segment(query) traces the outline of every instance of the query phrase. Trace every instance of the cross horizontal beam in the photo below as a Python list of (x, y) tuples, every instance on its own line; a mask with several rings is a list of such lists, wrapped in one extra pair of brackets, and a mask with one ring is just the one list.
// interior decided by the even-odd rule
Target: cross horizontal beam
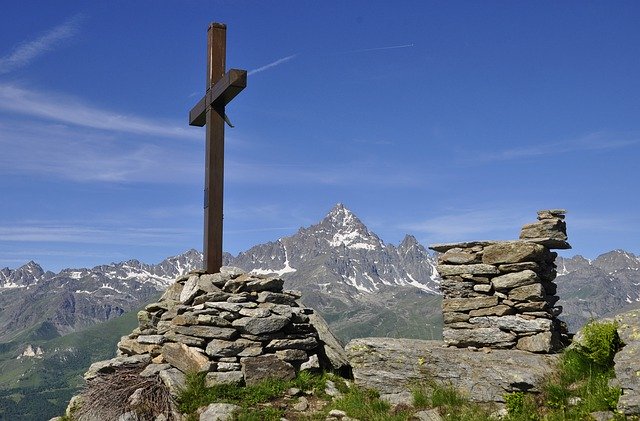
[(219, 103), (223, 106), (227, 104), (245, 88), (247, 84), (247, 70), (231, 69), (209, 89), (203, 98), (193, 107), (189, 113), (189, 124), (193, 126), (198, 126), (203, 127), (206, 123), (206, 114), (207, 108), (215, 103)]

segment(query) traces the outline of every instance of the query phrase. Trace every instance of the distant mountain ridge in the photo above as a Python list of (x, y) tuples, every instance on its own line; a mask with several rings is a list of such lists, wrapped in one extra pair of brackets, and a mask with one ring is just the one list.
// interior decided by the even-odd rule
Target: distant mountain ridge
[[(237, 256), (224, 253), (223, 263), (258, 273), (277, 273), (285, 280), (287, 288), (301, 290), (306, 305), (316, 308), (332, 323), (342, 337), (346, 339), (362, 334), (432, 337), (439, 322), (439, 276), (435, 268), (435, 258), (412, 235), (407, 235), (399, 245), (386, 244), (343, 204), (337, 204), (321, 221), (308, 227), (301, 228), (293, 235), (255, 246)], [(46, 272), (36, 263), (32, 261), (14, 270), (6, 268), (0, 270), (0, 343), (18, 339), (49, 337), (66, 334), (110, 319), (150, 301), (182, 274), (202, 266), (202, 254), (195, 250), (190, 250), (180, 255), (170, 257), (158, 264), (150, 265), (134, 260), (97, 266), (93, 268), (65, 269), (58, 273)], [(606, 253), (591, 261), (578, 256), (557, 259), (559, 293), (564, 310), (563, 317), (574, 330), (589, 319), (640, 301), (640, 258), (626, 251), (618, 250)], [(415, 326), (406, 331), (402, 328), (409, 325)]]

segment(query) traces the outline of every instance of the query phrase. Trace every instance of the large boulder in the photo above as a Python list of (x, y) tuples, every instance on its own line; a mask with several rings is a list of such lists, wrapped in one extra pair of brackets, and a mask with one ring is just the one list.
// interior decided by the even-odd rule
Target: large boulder
[(538, 392), (545, 377), (552, 373), (558, 360), (558, 355), (535, 354), (518, 350), (492, 350), (488, 352), (448, 347), (442, 341), (432, 341), (386, 338), (362, 338), (353, 340), (347, 344), (346, 349), (352, 367), (355, 383), (360, 386), (377, 390), (383, 395), (396, 395), (408, 392), (413, 384), (420, 383), (427, 384), (431, 381), (452, 386), (468, 397), (472, 401), (480, 403), (503, 403), (505, 394), (518, 391), (531, 392)]

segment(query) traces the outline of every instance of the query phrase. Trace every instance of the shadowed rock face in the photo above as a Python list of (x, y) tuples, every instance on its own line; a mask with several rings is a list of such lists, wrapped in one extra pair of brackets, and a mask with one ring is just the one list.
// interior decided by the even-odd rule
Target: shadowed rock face
[(472, 401), (480, 403), (503, 403), (505, 394), (518, 391), (537, 392), (544, 378), (552, 372), (558, 360), (558, 355), (545, 355), (516, 350), (474, 350), (448, 347), (441, 341), (431, 341), (384, 338), (363, 338), (350, 341), (346, 348), (356, 384), (362, 387), (376, 389), (383, 395), (395, 395), (406, 393), (415, 382), (427, 383), (431, 381), (452, 386), (469, 397)]
[(618, 334), (625, 345), (616, 355), (614, 360), (616, 377), (622, 389), (622, 394), (619, 400), (617, 409), (621, 412), (627, 415), (640, 415), (640, 309), (617, 315), (615, 319), (618, 323)]

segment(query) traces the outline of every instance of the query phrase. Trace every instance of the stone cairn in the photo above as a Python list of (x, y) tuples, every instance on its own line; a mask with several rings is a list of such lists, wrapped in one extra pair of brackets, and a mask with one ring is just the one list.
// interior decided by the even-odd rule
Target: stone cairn
[(565, 220), (565, 210), (543, 210), (538, 212), (538, 221), (522, 227), (519, 241), (481, 241), (432, 245), (431, 249), (439, 252), (437, 269), (442, 278), (444, 330), (443, 335), (445, 343), (449, 346), (506, 349), (517, 349), (540, 353), (548, 353), (558, 351), (566, 340), (567, 330), (565, 324), (557, 318), (563, 308), (555, 305), (558, 300), (554, 281), (556, 274), (555, 259), (558, 255), (549, 249), (568, 249)]
[(184, 385), (186, 373), (206, 373), (206, 386), (221, 384), (253, 385), (267, 378), (291, 380), (299, 370), (327, 369), (344, 373), (350, 369), (342, 346), (329, 330), (325, 321), (311, 309), (300, 306), (300, 292), (283, 290), (283, 280), (275, 277), (242, 273), (241, 269), (223, 267), (221, 273), (209, 274), (194, 272), (179, 278), (166, 291), (159, 301), (148, 305), (138, 313), (139, 326), (130, 335), (122, 337), (118, 345), (118, 355), (113, 359), (94, 363), (84, 376), (90, 388), (93, 379), (102, 375), (108, 375), (123, 366), (139, 366), (141, 376), (158, 376), (174, 397)]

